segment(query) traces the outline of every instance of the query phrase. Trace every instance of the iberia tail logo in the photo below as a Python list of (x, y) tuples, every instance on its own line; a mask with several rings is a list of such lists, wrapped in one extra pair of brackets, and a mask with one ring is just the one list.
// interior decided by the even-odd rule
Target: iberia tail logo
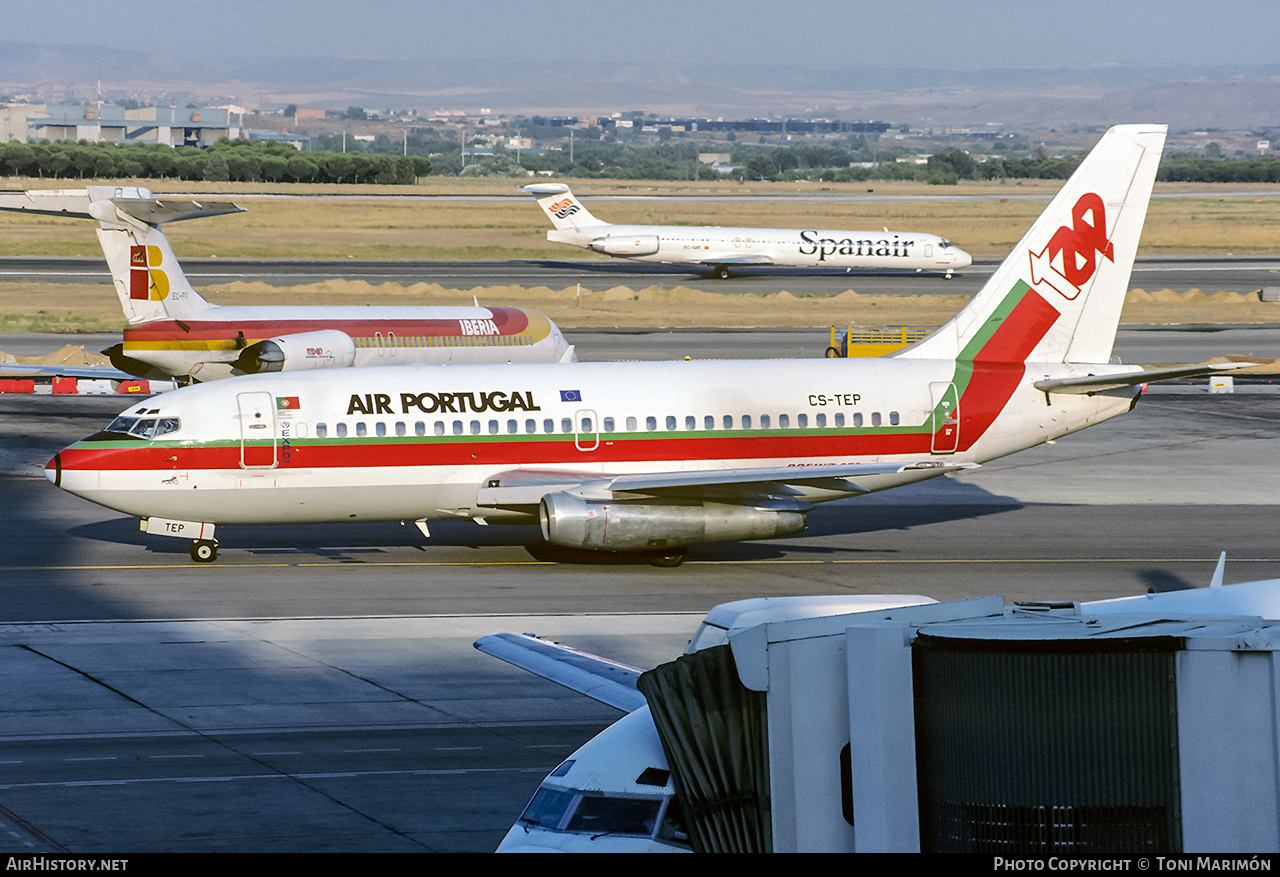
[(160, 267), (162, 260), (162, 254), (159, 247), (146, 245), (130, 245), (130, 281), (129, 296), (131, 300), (160, 301), (168, 297), (170, 290), (169, 280), (166, 273)]
[(1029, 253), (1032, 285), (1047, 285), (1068, 300), (1074, 300), (1096, 271), (1098, 254), (1114, 262), (1113, 243), (1107, 238), (1105, 209), (1102, 199), (1096, 193), (1086, 193), (1080, 197), (1072, 209), (1072, 226), (1060, 226), (1042, 251)]

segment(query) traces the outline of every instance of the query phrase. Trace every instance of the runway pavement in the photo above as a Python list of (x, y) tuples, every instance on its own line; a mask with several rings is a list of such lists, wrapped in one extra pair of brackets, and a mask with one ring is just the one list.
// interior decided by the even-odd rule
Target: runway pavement
[(963, 475), (818, 507), (805, 533), (780, 540), (696, 546), (678, 570), (598, 558), (547, 556), (531, 528), (441, 523), (425, 541), (413, 526), (377, 524), (221, 528), (220, 560), (211, 566), (191, 564), (184, 543), (140, 533), (134, 520), (63, 494), (38, 471), (50, 454), (104, 424), (127, 400), (86, 397), (0, 397), (0, 673), (7, 686), (0, 708), (0, 823), (0, 850), (114, 854), (159, 851), (484, 851), (493, 849), (546, 772), (618, 713), (475, 652), (470, 642), (487, 632), (531, 631), (646, 668), (675, 656), (710, 605), (747, 596), (838, 593), (921, 593), (941, 599), (1000, 593), (1011, 599), (1088, 599), (1207, 584), (1219, 551), (1228, 551), (1227, 582), (1280, 577), (1276, 524), (1280, 471), (1273, 463), (1280, 430), (1280, 396), (1273, 385), (1247, 385), (1233, 395), (1210, 395), (1204, 384), (1148, 394), (1131, 414)]
[[(835, 295), (852, 287), (862, 294), (975, 294), (1001, 260), (981, 259), (949, 280), (937, 274), (913, 273), (879, 274), (764, 267), (735, 269), (732, 278), (722, 282), (685, 266), (644, 263), (618, 259), (577, 259), (568, 251), (564, 258), (537, 260), (397, 260), (180, 259), (185, 273), (196, 288), (241, 281), (290, 286), (337, 279), (403, 283), (438, 283), (447, 288), (505, 285), (562, 288), (579, 282), (668, 287), (683, 285), (726, 293), (766, 294), (786, 290), (797, 295)], [(1249, 292), (1280, 284), (1280, 256), (1210, 257), (1140, 257), (1133, 270), (1131, 288)], [(99, 279), (107, 285), (111, 279), (103, 258), (0, 258), (0, 282), (86, 283)]]
[[(714, 330), (635, 327), (607, 329), (562, 329), (581, 361), (642, 360), (671, 360), (685, 357), (727, 359), (822, 358), (829, 341), (828, 327)], [(1214, 357), (1229, 355), (1280, 358), (1280, 324), (1190, 324), (1186, 325), (1123, 325), (1117, 334), (1113, 354), (1125, 363), (1144, 364), (1206, 361)], [(96, 353), (123, 340), (117, 332), (71, 335), (31, 333), (17, 334), (0, 334), (0, 351), (15, 355), (44, 355), (73, 343)]]

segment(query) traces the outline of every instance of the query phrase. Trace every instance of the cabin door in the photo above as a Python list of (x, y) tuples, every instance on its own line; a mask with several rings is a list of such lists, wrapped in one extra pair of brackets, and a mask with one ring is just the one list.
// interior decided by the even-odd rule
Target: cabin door
[(275, 401), (271, 394), (266, 392), (251, 392), (237, 394), (240, 423), (241, 453), (241, 468), (250, 469), (273, 468), (277, 465), (277, 449), (275, 415)]
[(583, 452), (594, 451), (599, 445), (599, 430), (596, 411), (588, 409), (580, 409), (574, 414), (575, 445), (578, 450)]
[(954, 383), (937, 382), (930, 385), (933, 408), (932, 413), (932, 428), (933, 434), (931, 452), (937, 454), (949, 454), (957, 451), (959, 436), (959, 417), (958, 394)]

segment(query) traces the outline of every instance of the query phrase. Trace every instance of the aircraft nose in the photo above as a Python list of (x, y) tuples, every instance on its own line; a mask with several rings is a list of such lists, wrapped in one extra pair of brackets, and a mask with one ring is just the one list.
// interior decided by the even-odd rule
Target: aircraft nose
[(55, 486), (70, 493), (83, 496), (96, 490), (99, 486), (99, 472), (96, 467), (79, 465), (84, 462), (79, 451), (72, 446), (57, 453), (45, 464), (45, 477)]
[(966, 252), (957, 248), (953, 248), (951, 262), (953, 268), (962, 268), (969, 267), (972, 263), (972, 257)]

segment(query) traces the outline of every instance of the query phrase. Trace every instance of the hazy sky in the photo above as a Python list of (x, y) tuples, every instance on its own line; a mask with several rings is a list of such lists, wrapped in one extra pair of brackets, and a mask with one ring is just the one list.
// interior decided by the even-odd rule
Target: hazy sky
[(1270, 64), (1280, 62), (1280, 0), (1072, 0), (1050, 4), (1026, 0), (879, 0), (875, 2), (815, 0), (476, 0), (469, 2), (422, 0), (309, 0), (302, 2), (243, 0), (191, 3), (180, 0), (59, 0), (43, 3), (7, 2), (0, 16), (0, 40), (146, 48), (189, 58), (192, 66), (217, 56), (235, 62), (270, 57), (316, 56), (472, 59), (557, 59), (569, 68), (576, 59), (679, 64), (749, 62), (851, 66), (872, 65), (958, 68), (1081, 65), (1113, 63)]

